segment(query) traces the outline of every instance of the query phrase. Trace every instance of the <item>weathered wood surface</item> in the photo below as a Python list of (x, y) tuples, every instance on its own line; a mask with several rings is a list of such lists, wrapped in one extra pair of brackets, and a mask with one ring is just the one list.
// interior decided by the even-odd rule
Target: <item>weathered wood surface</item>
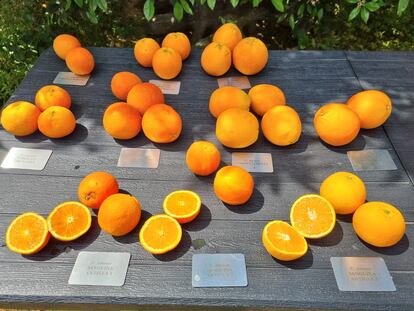
[[(184, 123), (183, 134), (177, 142), (169, 145), (152, 144), (142, 134), (127, 142), (112, 139), (102, 130), (102, 114), (108, 104), (116, 101), (109, 89), (110, 79), (115, 72), (126, 70), (137, 73), (143, 80), (157, 79), (151, 70), (138, 67), (130, 49), (95, 48), (96, 69), (86, 87), (64, 86), (71, 94), (78, 127), (72, 135), (60, 140), (51, 140), (38, 133), (25, 138), (16, 138), (0, 129), (0, 158), (4, 157), (11, 147), (22, 147), (52, 149), (53, 153), (44, 171), (0, 170), (0, 304), (9, 307), (34, 303), (52, 307), (82, 307), (108, 305), (121, 309), (136, 306), (175, 308), (182, 306), (223, 307), (242, 307), (398, 310), (411, 310), (414, 304), (413, 289), (414, 268), (412, 239), (414, 235), (413, 176), (414, 127), (411, 120), (414, 116), (414, 53), (317, 52), (271, 51), (267, 68), (257, 76), (249, 77), (251, 84), (274, 83), (283, 89), (289, 102), (300, 114), (303, 124), (302, 139), (293, 146), (282, 148), (273, 146), (260, 137), (258, 142), (246, 150), (271, 153), (275, 170), (273, 174), (254, 173), (256, 187), (252, 199), (243, 207), (228, 207), (216, 198), (212, 190), (212, 177), (200, 178), (191, 174), (184, 165), (185, 151), (194, 139), (208, 139), (219, 145), (214, 134), (214, 120), (208, 112), (208, 98), (217, 85), (216, 79), (205, 75), (199, 65), (200, 50), (195, 50), (178, 78), (182, 82), (180, 96), (167, 95), (165, 99), (181, 113)], [(319, 241), (311, 241), (308, 254), (296, 262), (284, 263), (271, 258), (261, 245), (261, 231), (268, 220), (288, 219), (290, 206), (299, 195), (318, 192), (321, 180), (337, 170), (352, 170), (346, 151), (362, 149), (389, 149), (398, 169), (394, 171), (374, 171), (357, 173), (366, 183), (369, 201), (382, 200), (398, 206), (404, 214), (408, 223), (406, 235), (400, 243), (388, 249), (380, 249), (367, 245), (357, 238), (353, 231), (350, 217), (339, 217), (334, 233)], [(100, 230), (94, 217), (93, 226), (87, 235), (70, 244), (52, 240), (44, 250), (33, 256), (21, 256), (10, 252), (4, 244), (4, 235), (8, 224), (17, 214), (27, 211), (35, 211), (45, 216), (57, 203), (77, 199), (76, 189), (83, 175), (96, 170), (106, 170), (119, 178), (120, 188), (139, 198), (144, 211), (140, 225), (130, 234), (121, 238), (113, 238)], [(394, 104), (392, 116), (385, 126), (374, 130), (362, 131), (356, 140), (348, 146), (333, 148), (322, 143), (315, 134), (312, 123), (314, 111), (327, 102), (343, 102), (354, 93), (367, 88), (383, 89), (390, 94)], [(200, 194), (204, 204), (199, 218), (190, 224), (184, 225), (183, 241), (177, 249), (163, 256), (151, 256), (139, 246), (137, 234), (143, 220), (162, 211), (161, 203), (165, 195), (176, 189), (192, 189)], [(339, 292), (329, 261), (331, 256), (382, 256), (393, 276), (397, 291), (390, 293)], [(78, 252), (83, 250), (131, 252), (132, 258), (125, 285), (119, 289), (68, 285), (67, 281)], [(195, 289), (191, 287), (191, 258), (194, 253), (245, 253), (250, 286), (245, 288), (211, 289)], [(39, 59), (9, 101), (22, 100), (33, 101), (36, 90), (46, 84), (52, 83), (58, 71), (68, 71), (49, 49)], [(161, 148), (160, 165), (158, 169), (117, 168), (116, 164), (121, 147)], [(231, 150), (220, 146), (224, 164), (231, 163)], [(205, 246), (195, 248), (192, 242), (201, 240)], [(227, 76), (238, 75), (233, 68)]]

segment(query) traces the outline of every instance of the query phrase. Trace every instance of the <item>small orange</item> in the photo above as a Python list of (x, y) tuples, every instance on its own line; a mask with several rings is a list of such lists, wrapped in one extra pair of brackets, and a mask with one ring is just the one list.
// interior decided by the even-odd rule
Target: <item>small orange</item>
[(209, 109), (212, 115), (216, 118), (224, 111), (230, 108), (238, 108), (243, 109), (248, 111), (250, 106), (250, 97), (242, 90), (236, 87), (230, 86), (224, 86), (217, 89), (211, 94), (209, 104)]
[(132, 106), (127, 104), (123, 102), (119, 102), (111, 104), (105, 111), (103, 118), (103, 125), (105, 130), (108, 134), (114, 138), (119, 139), (131, 139), (139, 134), (141, 130), (141, 117), (139, 111)]
[(357, 235), (365, 242), (378, 247), (388, 247), (396, 244), (401, 240), (404, 235), (406, 227), (405, 220), (401, 212), (397, 208), (390, 204), (383, 202), (368, 202), (359, 207), (354, 213), (352, 223), (353, 223), (353, 227)]
[(256, 117), (248, 111), (237, 108), (230, 108), (220, 114), (216, 122), (216, 136), (220, 143), (227, 147), (234, 148), (245, 148), (251, 145), (257, 141), (259, 133), (259, 123)]
[(21, 254), (28, 255), (36, 253), (45, 247), (49, 241), (50, 237), (50, 233), (49, 233), (46, 219), (36, 213), (30, 212), (19, 215), (13, 220), (7, 228), (6, 237), (6, 246), (12, 251)]
[(91, 208), (99, 208), (103, 201), (108, 197), (113, 194), (118, 193), (119, 189), (117, 180), (114, 176), (106, 172), (98, 172), (100, 171), (91, 173), (83, 178), (78, 187), (78, 195), (80, 202), (87, 206)]
[(357, 176), (348, 172), (337, 172), (332, 174), (325, 179), (321, 185), (320, 190), (320, 195), (329, 201), (334, 208), (337, 214), (351, 214), (360, 206), (365, 203), (366, 197), (366, 190), (363, 181)]
[(248, 37), (241, 40), (236, 46), (233, 51), (233, 63), (236, 69), (243, 74), (248, 75), (252, 75), (256, 74), (262, 70), (266, 66), (268, 59), (268, 52), (267, 48), (263, 42), (259, 39), (254, 37)]
[(142, 82), (140, 78), (135, 74), (130, 72), (119, 72), (115, 74), (112, 78), (111, 83), (111, 89), (114, 96), (123, 101), (125, 101), (129, 92), (133, 87), (134, 86), (141, 83)]
[(163, 202), (163, 209), (166, 214), (174, 218), (181, 224), (187, 223), (192, 221), (199, 215), (201, 208), (201, 200), (198, 194), (192, 191), (186, 190), (179, 190), (170, 193), (166, 197)]
[(88, 75), (93, 71), (95, 64), (94, 58), (90, 51), (85, 48), (81, 47), (76, 48), (72, 49), (67, 53), (66, 58), (66, 65), (74, 74), (79, 75)]
[(245, 204), (250, 198), (253, 192), (254, 186), (254, 181), (252, 175), (244, 169), (240, 167), (236, 166), (225, 166), (219, 170), (216, 174), (214, 181), (214, 191), (218, 198), (224, 202), (231, 205), (238, 205)]
[(307, 241), (305, 239), (300, 233), (286, 222), (278, 220), (273, 220), (275, 221), (268, 222), (264, 228), (262, 234), (262, 243), (269, 254), (279, 260), (286, 261), (290, 261), (295, 260), (303, 256), (307, 253), (308, 247)]
[(324, 237), (331, 233), (335, 226), (336, 220), (336, 216), (335, 211), (329, 201), (319, 195), (313, 194), (309, 194), (307, 195), (303, 195), (294, 202), (291, 208), (290, 215), (290, 220), (293, 227), (302, 235), (307, 238), (315, 239)]
[(156, 143), (169, 143), (175, 141), (180, 136), (182, 129), (182, 121), (181, 117), (176, 110), (174, 110), (171, 106), (164, 104), (157, 104), (149, 107), (146, 111), (143, 117), (142, 124), (143, 131), (146, 137), (152, 141)]
[(141, 66), (146, 67), (152, 67), (152, 60), (155, 53), (159, 48), (160, 50), (160, 45), (154, 39), (150, 38), (142, 38), (136, 42), (134, 49), (134, 55), (137, 61)]
[(70, 109), (71, 105), (71, 98), (69, 94), (66, 90), (61, 87), (54, 85), (47, 85), (38, 90), (35, 97), (35, 103), (38, 108), (43, 111), (52, 106), (61, 106)]
[(376, 90), (367, 90), (358, 93), (354, 95), (348, 100), (347, 104), (358, 116), (361, 122), (361, 128), (366, 129), (370, 129), (378, 127), (385, 123), (391, 114), (392, 110), (392, 104), (391, 100), (388, 95), (383, 92)]
[(65, 60), (67, 53), (74, 48), (80, 47), (82, 45), (81, 44), (77, 38), (71, 35), (67, 34), (61, 34), (56, 37), (53, 42), (53, 48), (58, 57), (64, 60)]
[(145, 112), (150, 106), (158, 104), (164, 104), (164, 96), (160, 88), (153, 84), (148, 82), (144, 82), (136, 85), (132, 88), (128, 94), (127, 99), (127, 103), (135, 108), (139, 111), (142, 116)]
[(214, 144), (210, 142), (206, 141), (194, 141), (190, 146), (186, 154), (186, 163), (190, 171), (197, 175), (204, 176), (210, 175), (217, 170), (220, 164), (221, 158), (220, 152)]
[(220, 43), (213, 42), (208, 45), (204, 49), (201, 56), (201, 65), (205, 72), (210, 75), (215, 76), (220, 76), (226, 73), (230, 69), (232, 60), (231, 52), (229, 48), (225, 45)]
[(181, 56), (178, 52), (173, 49), (169, 48), (160, 48), (154, 55), (152, 61), (152, 66), (154, 71), (156, 75), (162, 79), (166, 79), (167, 80), (172, 79), (179, 75), (181, 71), (182, 67), (182, 61)]
[(46, 136), (50, 138), (61, 138), (67, 136), (73, 132), (76, 127), (76, 121), (75, 117), (72, 112), (68, 109), (64, 107), (58, 106), (51, 106), (41, 113), (38, 119), (38, 123), (39, 131)]
[(61, 241), (71, 241), (76, 239), (83, 235), (90, 229), (92, 220), (90, 210), (84, 205), (78, 202), (64, 202), (54, 208), (52, 212), (48, 215), (47, 222), (49, 231), (53, 237)]
[(251, 100), (251, 108), (257, 115), (262, 116), (269, 110), (273, 107), (286, 104), (286, 100), (283, 91), (279, 88), (273, 85), (267, 84), (259, 84), (251, 88), (248, 94)]
[(139, 239), (142, 247), (149, 252), (153, 254), (163, 254), (172, 250), (177, 247), (181, 240), (182, 236), (182, 230), (181, 226), (178, 221), (170, 216), (164, 214), (160, 214), (151, 217), (145, 222), (141, 229), (139, 233)]
[(38, 118), (41, 112), (36, 106), (29, 102), (23, 101), (18, 101), (8, 105), (2, 112), (1, 117), (1, 123), (4, 129), (8, 132), (16, 136), (24, 136), (29, 135), (35, 132), (38, 128)]
[(267, 111), (263, 117), (261, 121), (261, 126), (264, 136), (273, 144), (279, 146), (285, 146), (290, 145), (295, 143), (299, 140), (301, 133), (302, 127), (300, 118), (296, 111), (292, 107), (281, 105), (283, 106), (276, 106)]
[(102, 230), (114, 236), (122, 236), (127, 234), (133, 230), (138, 225), (141, 215), (141, 203), (134, 197), (127, 194), (117, 193), (119, 194), (114, 194), (106, 198), (100, 206), (98, 214), (98, 223)]
[(213, 42), (220, 43), (226, 45), (232, 52), (235, 47), (242, 39), (242, 34), (239, 28), (236, 24), (232, 23), (226, 23), (219, 27), (216, 31), (213, 36)]
[(180, 55), (182, 59), (183, 60), (187, 59), (189, 56), (191, 52), (191, 44), (188, 38), (184, 33), (180, 32), (173, 32), (175, 33), (170, 33), (166, 35), (162, 42), (162, 47), (171, 48), (177, 51)]
[(360, 128), (360, 121), (357, 114), (350, 109), (346, 104), (331, 103), (323, 106), (316, 112), (314, 119), (314, 126), (319, 137), (328, 144), (335, 146), (340, 146), (345, 145), (353, 141), (358, 135)]

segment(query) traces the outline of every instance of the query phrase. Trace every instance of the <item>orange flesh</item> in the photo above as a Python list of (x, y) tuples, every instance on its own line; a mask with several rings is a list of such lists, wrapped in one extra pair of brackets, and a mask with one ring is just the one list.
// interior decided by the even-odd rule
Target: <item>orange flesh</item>
[(167, 202), (167, 208), (170, 213), (174, 215), (181, 216), (183, 216), (191, 214), (198, 208), (198, 199), (194, 196), (190, 194), (186, 193), (175, 193), (170, 196)]
[(74, 204), (68, 204), (58, 209), (51, 217), (50, 222), (52, 227), (51, 229), (60, 236), (65, 237), (71, 237), (76, 236), (82, 233), (85, 229), (89, 227), (89, 216), (84, 209)]
[(157, 217), (150, 221), (146, 227), (147, 228), (143, 228), (142, 237), (145, 242), (145, 244), (151, 248), (159, 250), (167, 248), (177, 243), (177, 238), (181, 234), (176, 224), (171, 220), (167, 218), (161, 217)]
[(298, 253), (303, 251), (306, 247), (303, 242), (303, 238), (294, 229), (279, 222), (280, 223), (275, 223), (268, 227), (266, 232), (267, 236), (270, 241), (276, 248), (285, 252), (292, 253)]
[(9, 232), (9, 244), (17, 249), (24, 251), (27, 250), (31, 250), (36, 248), (43, 243), (46, 230), (45, 222), (37, 217), (32, 215), (28, 215), (17, 220)]

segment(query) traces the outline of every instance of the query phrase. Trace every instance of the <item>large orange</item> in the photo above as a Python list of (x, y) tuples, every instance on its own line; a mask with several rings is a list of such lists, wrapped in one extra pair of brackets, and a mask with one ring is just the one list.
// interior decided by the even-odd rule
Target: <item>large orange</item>
[(239, 28), (236, 24), (232, 23), (226, 23), (219, 27), (216, 31), (213, 36), (213, 42), (220, 43), (226, 45), (232, 52), (235, 47), (242, 39), (242, 34)]
[(152, 67), (152, 60), (155, 53), (159, 48), (160, 50), (160, 45), (154, 39), (150, 38), (142, 38), (136, 42), (134, 49), (134, 55), (137, 61), (141, 66), (146, 67)]
[(220, 152), (214, 144), (210, 142), (206, 141), (194, 141), (190, 146), (186, 154), (186, 163), (190, 171), (197, 175), (204, 176), (210, 175), (217, 170), (220, 164), (221, 158)]
[(18, 101), (8, 105), (2, 112), (1, 117), (1, 123), (4, 129), (8, 132), (16, 136), (24, 136), (29, 135), (35, 132), (38, 128), (38, 118), (41, 112), (36, 106), (31, 103), (24, 101)]
[(139, 201), (134, 197), (130, 195), (118, 193), (119, 194), (114, 194), (106, 198), (100, 206), (98, 214), (98, 223), (102, 230), (114, 236), (122, 236), (127, 234), (133, 230), (138, 225), (141, 215), (141, 206)]
[(166, 214), (174, 218), (181, 224), (187, 223), (192, 221), (199, 215), (201, 208), (201, 200), (198, 194), (192, 191), (188, 190), (177, 190), (167, 195), (163, 202), (163, 209)]
[(403, 215), (397, 208), (390, 204), (383, 202), (368, 202), (359, 207), (355, 212), (352, 220), (354, 229), (357, 235), (364, 241), (372, 245), (379, 247), (388, 247), (394, 245), (400, 241), (404, 235), (406, 227), (405, 221)]
[(38, 119), (38, 127), (40, 132), (46, 136), (50, 138), (61, 138), (69, 135), (75, 130), (76, 126), (76, 121), (75, 117), (72, 112), (68, 109), (64, 107), (58, 106), (51, 106), (41, 113)]
[(118, 193), (119, 189), (117, 180), (114, 176), (106, 172), (101, 172), (99, 171), (91, 173), (83, 178), (78, 187), (78, 196), (80, 201), (85, 205), (91, 208), (99, 208), (103, 201), (108, 197), (113, 194)]
[(210, 75), (215, 76), (220, 76), (226, 73), (230, 69), (232, 60), (231, 51), (226, 45), (219, 43), (214, 42), (207, 45), (203, 51), (201, 57), (201, 65), (205, 72)]
[(69, 94), (66, 90), (61, 87), (54, 85), (47, 85), (38, 90), (35, 97), (35, 103), (38, 108), (43, 111), (52, 106), (61, 106), (70, 109), (71, 105), (71, 98)]
[(123, 101), (126, 101), (127, 97), (128, 94), (133, 87), (134, 86), (141, 83), (142, 82), (140, 78), (135, 74), (130, 72), (118, 72), (112, 77), (111, 84), (111, 89), (114, 96)]
[(251, 145), (257, 141), (259, 133), (259, 123), (256, 117), (248, 111), (237, 108), (230, 108), (220, 114), (216, 122), (216, 137), (224, 146), (232, 148), (245, 148)]
[(238, 108), (243, 109), (248, 111), (250, 106), (250, 97), (242, 90), (236, 87), (230, 86), (224, 86), (217, 89), (211, 94), (209, 104), (209, 109), (212, 115), (216, 118), (224, 111), (230, 108)]
[(105, 110), (103, 118), (103, 125), (106, 132), (111, 136), (117, 139), (130, 139), (138, 135), (141, 130), (141, 116), (138, 110), (134, 108), (134, 107), (123, 102), (118, 102), (112, 104)]
[(266, 66), (268, 59), (268, 52), (267, 48), (263, 42), (259, 39), (254, 37), (248, 37), (241, 40), (236, 46), (233, 51), (233, 63), (236, 69), (243, 74), (248, 75), (252, 75), (256, 74), (262, 70)]
[(238, 205), (245, 204), (250, 198), (253, 192), (254, 186), (254, 181), (252, 175), (244, 169), (240, 167), (236, 166), (225, 166), (219, 170), (216, 174), (214, 181), (214, 191), (218, 198), (224, 202), (231, 205)]
[(267, 111), (276, 106), (285, 105), (286, 101), (285, 96), (282, 90), (276, 86), (268, 84), (259, 84), (251, 88), (248, 94), (251, 100), (251, 108), (254, 112), (260, 116), (263, 116)]
[(385, 123), (388, 118), (391, 114), (392, 110), (392, 104), (391, 100), (388, 95), (383, 92), (376, 90), (366, 90), (358, 93), (354, 95), (348, 100), (347, 105), (359, 116), (361, 123), (361, 128), (370, 129), (378, 127)]
[(146, 137), (152, 141), (156, 143), (169, 143), (175, 141), (180, 136), (182, 129), (182, 120), (178, 112), (174, 110), (171, 106), (164, 104), (157, 104), (149, 107), (146, 111), (143, 117), (142, 124), (143, 131)]
[(66, 64), (69, 69), (74, 73), (78, 75), (88, 75), (93, 71), (95, 64), (94, 58), (90, 51), (85, 48), (81, 47), (76, 48), (72, 49), (67, 53), (66, 58)]
[(154, 55), (152, 61), (152, 66), (154, 71), (157, 76), (163, 79), (169, 80), (174, 78), (180, 74), (182, 67), (182, 60), (181, 56), (178, 52), (173, 49), (169, 48), (160, 48)]
[(328, 144), (335, 146), (340, 146), (345, 145), (353, 141), (358, 135), (360, 128), (360, 121), (357, 114), (350, 109), (346, 104), (331, 103), (323, 106), (316, 112), (314, 119), (314, 125), (317, 133), (322, 140)]
[(82, 46), (81, 45), (81, 44), (77, 38), (71, 35), (67, 34), (61, 34), (56, 37), (53, 42), (53, 48), (58, 57), (64, 60), (65, 60), (67, 53), (74, 48)]
[(366, 197), (366, 190), (363, 181), (357, 176), (348, 172), (337, 172), (327, 177), (320, 186), (320, 195), (329, 201), (334, 208), (337, 214), (351, 214), (360, 206), (365, 203)]
[(148, 82), (144, 82), (136, 85), (132, 88), (128, 94), (127, 99), (127, 103), (135, 108), (139, 111), (142, 116), (145, 112), (150, 106), (158, 104), (164, 104), (164, 96), (160, 88), (153, 84)]
[(162, 42), (162, 47), (171, 48), (177, 51), (180, 55), (182, 59), (183, 60), (187, 59), (189, 56), (191, 52), (191, 44), (188, 38), (184, 33), (180, 32), (173, 32), (175, 33), (170, 33), (166, 35)]

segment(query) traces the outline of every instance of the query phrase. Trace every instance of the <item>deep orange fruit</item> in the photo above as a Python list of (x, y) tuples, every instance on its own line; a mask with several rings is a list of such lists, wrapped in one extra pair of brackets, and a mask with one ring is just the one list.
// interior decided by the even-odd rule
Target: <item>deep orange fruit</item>
[(162, 42), (162, 47), (171, 48), (177, 51), (180, 55), (182, 59), (183, 60), (187, 59), (189, 56), (191, 52), (191, 45), (190, 41), (186, 35), (184, 33), (180, 32), (174, 32), (166, 35)]
[(56, 37), (53, 42), (53, 48), (58, 57), (64, 60), (65, 60), (66, 56), (70, 50), (81, 46), (81, 44), (77, 38), (71, 35), (67, 34), (61, 34)]
[(220, 43), (213, 42), (208, 45), (204, 49), (201, 56), (201, 65), (206, 73), (212, 76), (220, 76), (226, 73), (230, 69), (232, 60), (231, 52), (229, 48), (225, 45)]
[(160, 45), (154, 39), (150, 38), (142, 38), (136, 42), (134, 49), (134, 55), (137, 61), (141, 66), (146, 67), (152, 67), (152, 60), (155, 53), (159, 48), (160, 50)]
[(214, 181), (214, 191), (218, 198), (224, 202), (231, 205), (238, 205), (245, 204), (250, 198), (253, 192), (254, 186), (254, 181), (252, 175), (244, 169), (240, 167), (236, 166), (225, 166), (219, 170), (216, 174)]
[(36, 106), (31, 103), (24, 101), (18, 101), (8, 105), (7, 107), (3, 109), (1, 116), (1, 124), (5, 130), (13, 135), (18, 136), (26, 136), (31, 134), (35, 132), (38, 128), (38, 119), (41, 112)]
[(88, 75), (93, 71), (95, 64), (94, 58), (90, 51), (85, 48), (81, 47), (76, 48), (72, 49), (67, 53), (66, 58), (66, 64), (69, 69), (74, 73), (78, 75)]
[(143, 131), (146, 137), (152, 141), (156, 143), (169, 143), (177, 140), (181, 133), (182, 129), (182, 121), (180, 116), (177, 111), (170, 106), (165, 104), (157, 104), (149, 107), (146, 111), (143, 117), (142, 121), (142, 125)]
[(140, 78), (135, 74), (130, 72), (119, 72), (115, 74), (112, 78), (111, 83), (111, 89), (114, 96), (123, 101), (126, 101), (128, 93), (133, 87), (134, 86), (141, 83), (142, 82)]
[(75, 130), (76, 126), (76, 121), (75, 117), (72, 112), (68, 109), (64, 107), (58, 106), (51, 106), (41, 113), (38, 119), (38, 127), (40, 132), (46, 136), (50, 138), (61, 138), (69, 135)]
[(224, 111), (230, 108), (238, 108), (243, 109), (248, 111), (250, 106), (250, 97), (242, 90), (236, 87), (230, 86), (224, 86), (217, 89), (211, 94), (209, 104), (209, 109), (212, 115), (216, 118)]
[(279, 88), (273, 85), (267, 84), (259, 84), (251, 88), (248, 94), (251, 100), (251, 108), (257, 115), (262, 116), (269, 110), (273, 107), (286, 104), (286, 100), (283, 91)]
[(164, 96), (160, 88), (153, 84), (148, 82), (144, 82), (136, 85), (132, 88), (128, 94), (127, 99), (127, 103), (137, 109), (140, 113), (143, 116), (146, 111), (150, 106), (158, 104), (164, 104)]
[(153, 57), (152, 62), (152, 66), (154, 71), (156, 75), (162, 79), (166, 79), (167, 80), (172, 79), (179, 75), (181, 71), (182, 67), (182, 60), (181, 56), (178, 52), (173, 49), (169, 48), (161, 48), (156, 51)]
[(123, 102), (116, 102), (118, 103), (111, 104), (105, 111), (103, 118), (103, 125), (106, 132), (111, 136), (117, 139), (130, 139), (138, 135), (141, 130), (141, 117), (139, 111), (132, 106), (127, 104)]
[(186, 163), (190, 171), (197, 175), (204, 176), (210, 175), (217, 170), (220, 164), (221, 158), (220, 152), (214, 144), (210, 142), (206, 141), (194, 141), (190, 146), (186, 154)]
[(232, 52), (235, 47), (242, 39), (242, 34), (239, 28), (236, 24), (232, 23), (226, 23), (219, 27), (216, 31), (213, 36), (213, 42), (220, 43), (226, 45)]
[(248, 75), (252, 75), (256, 74), (262, 70), (266, 66), (268, 59), (268, 52), (267, 48), (263, 42), (259, 39), (254, 37), (248, 37), (241, 40), (236, 46), (233, 51), (233, 63), (236, 69), (243, 74)]
[(35, 97), (35, 103), (38, 108), (43, 111), (52, 106), (61, 106), (70, 109), (71, 105), (71, 98), (69, 94), (66, 90), (61, 87), (54, 85), (47, 85), (38, 90)]
[(104, 200), (111, 195), (118, 193), (119, 189), (117, 180), (114, 176), (106, 172), (93, 172), (83, 178), (78, 187), (78, 195), (80, 202), (89, 207), (92, 208), (98, 209)]

